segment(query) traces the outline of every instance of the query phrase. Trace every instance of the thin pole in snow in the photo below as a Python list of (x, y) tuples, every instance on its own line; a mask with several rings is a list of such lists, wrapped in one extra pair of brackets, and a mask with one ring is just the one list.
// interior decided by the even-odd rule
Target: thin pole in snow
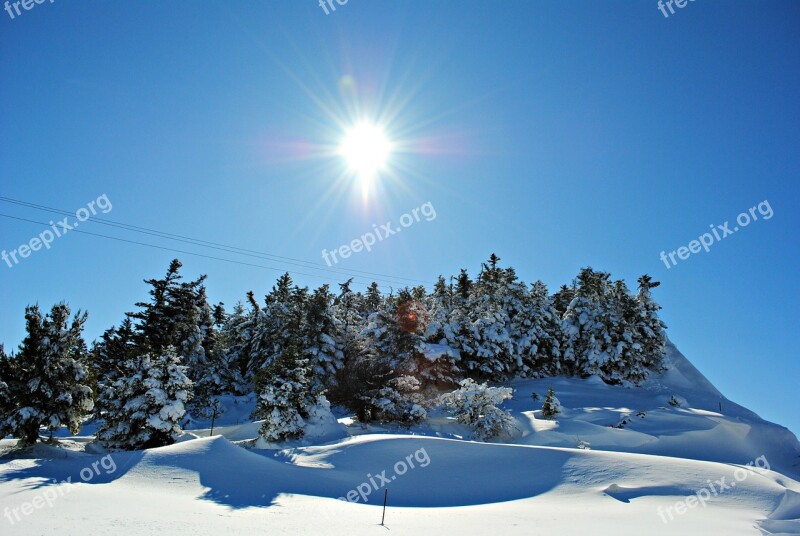
[(386, 505), (387, 503), (388, 489), (385, 489), (384, 497), (383, 512), (381, 524), (381, 526), (384, 526), (385, 515)]

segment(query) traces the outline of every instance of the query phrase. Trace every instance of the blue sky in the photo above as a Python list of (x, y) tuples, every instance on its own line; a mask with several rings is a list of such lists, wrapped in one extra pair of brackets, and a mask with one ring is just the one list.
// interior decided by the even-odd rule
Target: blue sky
[[(24, 305), (35, 302), (47, 307), (61, 300), (90, 312), (86, 336), (92, 340), (146, 296), (142, 279), (161, 275), (175, 255), (183, 260), (186, 277), (207, 273), (210, 299), (232, 305), (250, 290), (264, 295), (281, 271), (290, 270), (299, 284), (313, 286), (344, 281), (346, 272), (365, 271), (429, 282), (467, 267), (472, 273), (494, 251), (527, 282), (540, 278), (554, 290), (589, 265), (632, 283), (645, 272), (663, 283), (656, 291), (672, 340), (727, 396), (796, 432), (800, 431), (795, 394), (800, 368), (797, 362), (800, 132), (800, 3), (787, 1), (695, 1), (665, 19), (654, 1), (482, 2), (351, 0), (328, 15), (312, 0), (269, 2), (60, 2), (38, 4), (13, 19), (0, 11), (0, 196), (74, 212), (105, 194), (114, 208), (103, 218), (324, 265), (322, 255), (428, 202), (436, 209), (436, 219), (421, 221), (336, 265), (335, 273), (208, 249), (86, 222), (80, 230), (276, 268), (269, 270), (70, 232), (12, 267), (0, 263), (0, 341), (14, 349), (24, 334)], [(333, 150), (354, 118), (382, 121), (397, 150), (366, 197)], [(658, 254), (679, 249), (709, 230), (766, 200), (775, 216), (759, 220), (667, 269)], [(45, 230), (48, 226), (0, 217), (0, 249), (13, 250)], [(47, 223), (57, 215), (0, 201), (0, 213)], [(403, 283), (381, 276), (381, 287), (399, 288)]]

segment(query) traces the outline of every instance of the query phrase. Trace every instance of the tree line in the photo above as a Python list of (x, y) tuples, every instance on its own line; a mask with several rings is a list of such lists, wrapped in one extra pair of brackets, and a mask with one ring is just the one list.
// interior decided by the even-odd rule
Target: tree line
[(301, 437), (309, 424), (330, 418), (330, 403), (353, 410), (359, 420), (413, 424), (425, 420), (429, 407), (442, 401), (441, 394), (476, 381), (502, 383), (515, 377), (598, 376), (608, 383), (638, 383), (661, 367), (667, 336), (651, 291), (660, 284), (646, 275), (639, 278), (636, 293), (607, 273), (584, 267), (572, 283), (551, 294), (541, 281), (528, 285), (519, 280), (513, 268), (502, 268), (493, 254), (474, 279), (464, 270), (448, 280), (440, 276), (430, 292), (421, 286), (384, 294), (374, 282), (363, 293), (351, 290), (351, 280), (340, 284), (335, 294), (327, 284), (313, 290), (295, 285), (288, 273), (281, 276), (261, 301), (251, 292), (228, 312), (222, 304), (211, 304), (206, 296), (205, 276), (186, 282), (180, 274), (181, 262), (173, 260), (163, 278), (146, 280), (150, 296), (88, 348), (82, 336), (86, 313), (72, 315), (67, 304), (58, 304), (44, 315), (36, 304), (25, 309), (26, 336), (15, 354), (6, 355), (0, 345), (0, 437), (12, 434), (27, 443), (36, 442), (42, 428), (51, 432), (64, 425), (76, 433), (87, 417), (98, 420), (97, 440), (109, 448), (139, 449), (173, 443), (187, 414), (199, 419), (220, 412), (218, 397), (223, 394), (258, 395), (254, 418), (264, 420), (260, 434), (269, 442)]

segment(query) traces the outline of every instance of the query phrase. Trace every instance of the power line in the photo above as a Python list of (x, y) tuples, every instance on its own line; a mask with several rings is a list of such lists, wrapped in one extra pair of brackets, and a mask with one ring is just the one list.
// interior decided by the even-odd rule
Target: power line
[[(396, 285), (400, 281), (408, 281), (414, 283), (433, 284), (431, 282), (379, 273), (357, 270), (346, 271), (342, 269), (321, 266), (311, 261), (282, 256), (194, 238), (176, 234), (105, 219), (90, 218), (85, 221), (93, 221), (97, 223), (130, 231), (217, 250), (235, 254), (279, 262), (304, 268), (327, 272), (338, 275), (357, 276), (363, 274), (380, 278), (376, 280)], [(42, 211), (56, 213), (69, 216), (75, 216), (73, 212), (6, 197), (0, 195), (0, 201), (18, 205)]]
[[(281, 268), (279, 268), (229, 259), (188, 251), (136, 241), (82, 230), (70, 229), (68, 232), (78, 233), (144, 246), (162, 250), (174, 252), (241, 265), (271, 270), (283, 273), (288, 271)], [(0, 213), (1, 217), (47, 226), (51, 225), (44, 222), (9, 215)], [(320, 274), (312, 274), (296, 271), (290, 271), (296, 275), (302, 275), (314, 278), (325, 280)], [(351, 274), (338, 274), (341, 275), (348, 275), (354, 279), (364, 277)], [(356, 281), (356, 283), (367, 286), (370, 281), (365, 282)], [(391, 282), (383, 281), (383, 282), (391, 284)]]

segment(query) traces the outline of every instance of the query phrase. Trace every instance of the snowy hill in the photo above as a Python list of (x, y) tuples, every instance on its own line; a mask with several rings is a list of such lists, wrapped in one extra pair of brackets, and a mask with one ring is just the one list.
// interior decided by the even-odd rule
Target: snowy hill
[[(62, 438), (62, 447), (42, 445), (23, 453), (11, 453), (12, 439), (0, 442), (7, 455), (0, 459), (0, 492), (3, 534), (33, 535), (57, 531), (64, 534), (215, 534), (222, 531), (240, 534), (374, 534), (379, 528), (384, 489), (389, 489), (386, 525), (395, 534), (683, 534), (800, 534), (800, 445), (791, 433), (727, 399), (670, 343), (667, 356), (668, 370), (637, 388), (607, 385), (598, 379), (554, 378), (513, 381), (514, 397), (503, 406), (515, 417), (518, 429), (512, 444), (486, 444), (463, 440), (469, 432), (445, 414), (432, 412), (426, 424), (410, 429), (353, 424), (348, 416), (313, 440), (276, 449), (254, 448), (259, 424), (245, 421), (254, 401), (230, 399), (212, 438), (199, 422), (175, 445), (144, 451), (105, 453), (87, 436)], [(552, 386), (565, 411), (554, 421), (541, 418), (541, 397)]]

